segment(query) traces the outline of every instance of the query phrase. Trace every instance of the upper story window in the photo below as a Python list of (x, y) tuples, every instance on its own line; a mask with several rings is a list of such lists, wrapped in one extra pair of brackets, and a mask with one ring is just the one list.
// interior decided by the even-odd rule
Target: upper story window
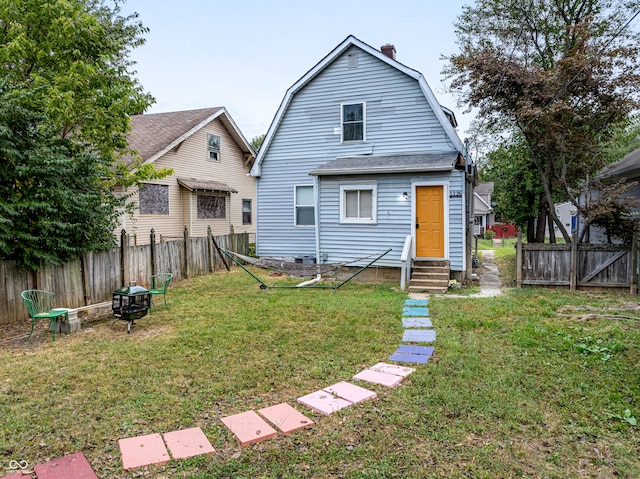
[(169, 215), (169, 186), (160, 184), (144, 184), (139, 186), (139, 213), (143, 215)]
[(365, 141), (365, 103), (353, 103), (351, 104), (342, 104), (342, 142)]
[(315, 225), (314, 190), (314, 186), (301, 185), (303, 186), (295, 186), (295, 196), (294, 200), (295, 212), (295, 226), (311, 226)]
[(341, 223), (354, 223), (375, 224), (377, 220), (377, 185), (355, 185), (353, 186), (341, 186), (340, 209), (341, 215), (340, 219)]
[(208, 158), (213, 161), (220, 161), (220, 137), (212, 134), (208, 134)]

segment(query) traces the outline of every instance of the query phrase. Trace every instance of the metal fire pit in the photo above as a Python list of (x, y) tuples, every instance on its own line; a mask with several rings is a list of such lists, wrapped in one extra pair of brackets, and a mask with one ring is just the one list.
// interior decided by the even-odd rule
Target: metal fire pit
[(135, 320), (146, 316), (150, 307), (150, 291), (143, 287), (132, 283), (127, 287), (123, 287), (113, 292), (112, 306), (113, 314), (117, 318), (128, 322), (127, 328), (127, 332), (130, 333), (131, 326)]

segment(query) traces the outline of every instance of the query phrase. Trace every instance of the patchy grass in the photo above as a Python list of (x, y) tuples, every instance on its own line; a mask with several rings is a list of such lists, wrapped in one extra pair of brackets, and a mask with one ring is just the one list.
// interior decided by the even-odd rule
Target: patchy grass
[[(6, 346), (0, 351), (0, 475), (8, 473), (9, 460), (26, 460), (32, 465), (82, 450), (100, 478), (152, 477), (157, 478), (338, 478), (463, 478), (525, 477), (529, 478), (640, 477), (639, 432), (631, 418), (640, 418), (640, 313), (627, 295), (528, 289), (512, 290), (496, 298), (431, 298), (428, 309), (438, 335), (434, 357), (395, 389), (372, 387), (380, 397), (326, 417), (314, 414), (296, 403), (295, 398), (342, 380), (379, 361), (385, 361), (398, 346), (402, 335), (401, 314), (406, 294), (389, 285), (349, 284), (334, 293), (330, 290), (259, 289), (248, 275), (238, 270), (187, 280), (169, 289), (170, 311), (158, 310), (137, 322), (128, 336), (125, 323), (108, 319), (90, 324), (92, 329), (34, 347)], [(130, 472), (122, 472), (117, 439), (161, 432), (200, 426), (217, 450), (216, 454)], [(317, 422), (313, 427), (242, 449), (222, 424), (220, 417), (279, 403), (288, 401)]]

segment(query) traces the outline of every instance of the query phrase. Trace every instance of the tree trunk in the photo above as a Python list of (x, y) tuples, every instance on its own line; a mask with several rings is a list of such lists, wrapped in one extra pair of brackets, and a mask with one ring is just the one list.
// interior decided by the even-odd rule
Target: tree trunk
[(548, 214), (547, 218), (547, 222), (549, 231), (549, 242), (552, 244), (556, 244), (556, 238), (555, 234), (554, 221), (552, 216)]

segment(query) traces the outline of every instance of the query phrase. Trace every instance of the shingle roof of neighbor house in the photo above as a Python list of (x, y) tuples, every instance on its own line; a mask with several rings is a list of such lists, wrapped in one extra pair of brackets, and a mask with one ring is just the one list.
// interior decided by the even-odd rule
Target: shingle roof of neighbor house
[(625, 176), (629, 178), (640, 177), (640, 148), (631, 152), (621, 159), (604, 167), (597, 176), (597, 178), (604, 178), (616, 176)]
[[(132, 129), (129, 136), (129, 144), (130, 148), (137, 151), (143, 162), (151, 162), (178, 145), (192, 134), (214, 119), (219, 117), (236, 142), (241, 148), (245, 154), (255, 156), (250, 146), (223, 106), (203, 109), (161, 113), (134, 115), (130, 119)], [(123, 159), (126, 164), (131, 164), (134, 157), (127, 157)]]
[(485, 195), (492, 194), (494, 190), (494, 183), (492, 182), (480, 182), (475, 188), (475, 192), (479, 195)]

